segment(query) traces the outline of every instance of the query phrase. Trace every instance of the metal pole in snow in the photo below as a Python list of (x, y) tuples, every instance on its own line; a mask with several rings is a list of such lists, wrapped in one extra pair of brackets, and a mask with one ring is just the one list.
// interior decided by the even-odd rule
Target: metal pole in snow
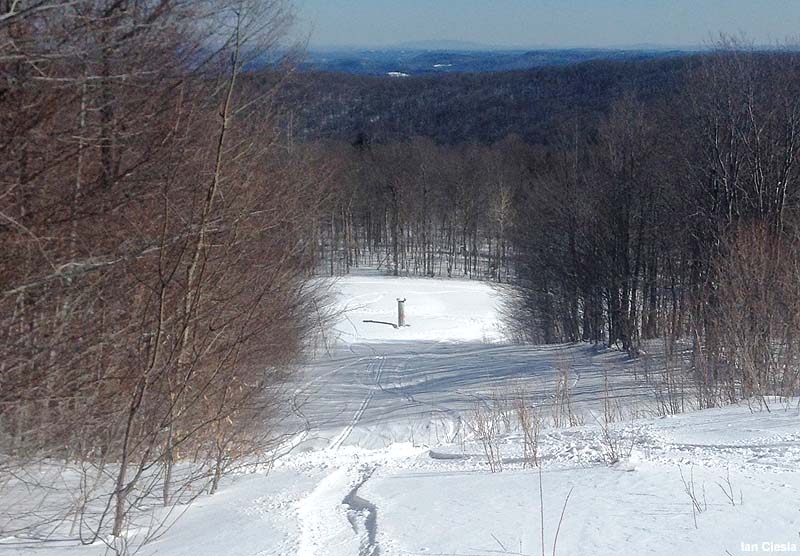
[(398, 328), (401, 328), (405, 326), (405, 321), (404, 304), (406, 300), (405, 298), (403, 299), (397, 298), (398, 306)]

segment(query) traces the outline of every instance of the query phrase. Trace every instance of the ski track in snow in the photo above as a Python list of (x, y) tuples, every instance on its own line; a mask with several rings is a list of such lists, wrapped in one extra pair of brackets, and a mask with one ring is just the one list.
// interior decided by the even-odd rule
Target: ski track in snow
[(309, 495), (297, 503), (297, 514), (300, 530), (297, 556), (321, 556), (329, 551), (344, 553), (358, 554), (360, 544), (358, 539), (352, 535), (352, 529), (347, 516), (346, 507), (342, 504), (343, 492), (347, 493), (357, 481), (357, 474), (354, 467), (340, 467), (325, 477)]
[(367, 451), (348, 446), (301, 454), (281, 465), (282, 469), (318, 468), (326, 465), (334, 469), (319, 481), (313, 490), (293, 504), (294, 511), (299, 528), (299, 536), (296, 552), (297, 556), (326, 556), (333, 554), (360, 556), (379, 556), (381, 552), (378, 536), (378, 507), (359, 492), (378, 469), (385, 466), (391, 469), (403, 468), (411, 461), (415, 461), (423, 454), (423, 450), (407, 445), (399, 444), (387, 449)]
[[(298, 518), (301, 528), (298, 556), (321, 556), (333, 546), (348, 546), (352, 551), (353, 542), (357, 543), (357, 552), (351, 552), (360, 556), (378, 556), (380, 552), (376, 540), (377, 507), (358, 495), (358, 490), (372, 475), (374, 468), (358, 466), (357, 461), (338, 468), (321, 481), (315, 490), (298, 504)], [(333, 452), (338, 451), (357, 425), (373, 399), (376, 389), (380, 389), (382, 375), (386, 359), (385, 355), (374, 355), (367, 368), (367, 376), (374, 377), (367, 393), (351, 421), (329, 444), (328, 451)], [(342, 516), (347, 521), (354, 536), (349, 535), (343, 525)], [(343, 366), (322, 376), (328, 376), (346, 367)]]
[(379, 556), (381, 551), (377, 539), (377, 524), (378, 510), (376, 505), (360, 496), (359, 491), (371, 477), (376, 468), (364, 466), (361, 470), (361, 476), (359, 481), (344, 498), (343, 503), (348, 509), (348, 517), (354, 531), (360, 538), (359, 556)]
[(375, 375), (375, 385), (370, 387), (368, 392), (354, 416), (350, 424), (346, 426), (338, 436), (333, 439), (329, 447), (333, 450), (338, 449), (347, 439), (359, 422), (374, 397), (376, 388), (380, 388), (380, 383), (385, 361), (385, 355), (375, 356), (367, 370), (369, 375)]

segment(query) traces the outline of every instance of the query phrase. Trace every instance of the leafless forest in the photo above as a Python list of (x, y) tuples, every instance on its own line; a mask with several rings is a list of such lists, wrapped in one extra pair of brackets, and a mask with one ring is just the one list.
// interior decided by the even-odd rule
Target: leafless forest
[(322, 318), (321, 298), (311, 281), (313, 225), (325, 196), (324, 166), (307, 153), (290, 150), (272, 128), (273, 90), (255, 90), (240, 78), (248, 51), (276, 48), (290, 24), (290, 12), (282, 2), (164, 1), (4, 1), (0, 13), (0, 176), (0, 286), (0, 350), (0, 488), (23, 481), (38, 483), (23, 470), (64, 464), (77, 471), (77, 484), (64, 485), (72, 500), (51, 502), (32, 494), (28, 508), (2, 508), (4, 534), (33, 526), (42, 534), (71, 518), (71, 534), (92, 543), (108, 529), (117, 537), (129, 526), (128, 514), (157, 489), (164, 506), (216, 487), (222, 474), (244, 457), (264, 451), (275, 438), (268, 426), (277, 409), (283, 380)]
[[(621, 64), (614, 70), (625, 76), (616, 86), (569, 97), (577, 104), (554, 108), (561, 120), (526, 129), (535, 135), (548, 130), (547, 139), (532, 143), (515, 134), (489, 144), (465, 144), (454, 129), (441, 144), (421, 137), (395, 137), (372, 143), (359, 134), (347, 153), (350, 166), (336, 210), (327, 215), (331, 273), (376, 260), (397, 274), (477, 277), (503, 283), (513, 299), (508, 310), (521, 339), (542, 343), (586, 341), (618, 347), (637, 357), (644, 342), (656, 341), (701, 391), (701, 405), (714, 405), (753, 396), (788, 395), (797, 392), (800, 302), (798, 255), (798, 182), (800, 175), (800, 57), (793, 49), (758, 50), (739, 40), (722, 39), (709, 54), (681, 58), (682, 67), (675, 71), (675, 61), (652, 62), (664, 70), (659, 80), (635, 63)], [(456, 78), (449, 78), (454, 102), (459, 108), (469, 104), (469, 93)], [(426, 117), (448, 108), (434, 102), (410, 114), (424, 129)], [(430, 85), (428, 78), (399, 87), (424, 92)], [(471, 116), (452, 106), (453, 115), (468, 127)], [(512, 74), (493, 78), (509, 86), (522, 77)], [(392, 113), (388, 107), (369, 114), (369, 120)], [(569, 85), (575, 76), (568, 71), (560, 78)], [(653, 94), (658, 83), (663, 84), (662, 94)], [(501, 93), (486, 102), (506, 98)]]
[[(27, 531), (46, 539), (56, 528), (88, 543), (121, 536), (146, 500), (171, 506), (216, 489), (224, 473), (276, 445), (286, 379), (327, 318), (322, 277), (370, 266), (391, 274), (491, 279), (511, 295), (510, 316), (521, 339), (542, 343), (585, 341), (617, 346), (637, 357), (646, 341), (660, 341), (708, 406), (745, 398), (796, 394), (800, 385), (800, 219), (800, 56), (790, 49), (756, 50), (742, 42), (723, 41), (707, 54), (643, 65), (639, 62), (483, 77), (486, 97), (468, 100), (436, 89), (435, 80), (396, 82), (371, 78), (363, 83), (401, 102), (378, 104), (376, 114), (351, 109), (369, 102), (354, 86), (322, 86), (331, 76), (295, 75), (285, 41), (293, 15), (283, 0), (1, 0), (0, 16), (0, 491), (25, 482), (34, 492), (27, 508), (0, 508), (0, 535)], [(513, 84), (558, 76), (573, 84), (575, 105), (547, 104), (551, 117), (536, 129), (492, 128), (493, 99), (513, 94)], [(583, 73), (594, 71), (634, 75), (598, 89), (580, 90)], [(249, 56), (268, 52), (284, 58), (265, 69), (250, 69)], [(453, 119), (464, 125), (446, 138), (423, 131)], [(447, 77), (443, 87), (470, 91), (478, 78)], [(53, 475), (67, 470), (72, 483), (37, 490)], [(470, 110), (447, 113), (448, 98)], [(415, 85), (427, 91), (414, 106)]]

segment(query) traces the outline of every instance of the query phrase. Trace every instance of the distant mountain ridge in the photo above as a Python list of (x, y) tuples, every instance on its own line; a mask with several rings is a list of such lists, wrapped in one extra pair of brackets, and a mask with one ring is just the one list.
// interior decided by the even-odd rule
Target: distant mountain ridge
[(426, 50), (449, 51), (461, 51), (488, 52), (525, 50), (524, 48), (490, 45), (468, 41), (452, 40), (423, 40), (419, 41), (408, 41), (400, 43), (379, 50)]
[(303, 70), (344, 73), (359, 75), (425, 75), (449, 73), (476, 73), (524, 70), (544, 67), (561, 66), (596, 60), (641, 60), (686, 55), (690, 50), (638, 49), (596, 49), (588, 48), (495, 50), (490, 47), (455, 41), (431, 41), (410, 43), (387, 49), (331, 49), (311, 50), (301, 66)]

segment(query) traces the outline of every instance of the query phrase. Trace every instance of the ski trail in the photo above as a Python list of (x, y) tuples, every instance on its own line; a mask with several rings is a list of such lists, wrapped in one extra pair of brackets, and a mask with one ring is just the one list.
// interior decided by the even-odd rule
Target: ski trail
[(369, 357), (359, 357), (356, 359), (347, 361), (346, 363), (325, 373), (315, 377), (304, 384), (296, 388), (293, 394), (292, 405), (297, 408), (300, 405), (298, 401), (301, 395), (309, 392), (314, 385), (334, 374), (358, 364)]
[(361, 548), (361, 539), (353, 534), (347, 508), (342, 502), (343, 494), (352, 490), (353, 486), (358, 484), (360, 478), (355, 466), (338, 468), (323, 479), (309, 495), (297, 503), (297, 513), (300, 531), (297, 556), (325, 556), (329, 554), (346, 554), (359, 555)]
[(375, 386), (371, 387), (354, 416), (352, 420), (329, 445), (329, 449), (335, 450), (341, 447), (350, 435), (359, 422), (372, 400), (375, 394), (376, 388), (380, 388), (380, 383), (385, 361), (385, 354), (375, 357), (368, 367), (368, 372), (375, 375)]
[(348, 518), (354, 531), (360, 538), (360, 547), (358, 556), (380, 556), (380, 548), (377, 541), (377, 519), (378, 511), (376, 505), (362, 497), (357, 493), (371, 477), (376, 468), (362, 467), (360, 474), (360, 479), (343, 500), (343, 504), (348, 508)]
[[(342, 365), (312, 379), (296, 388), (295, 389), (290, 402), (292, 412), (304, 421), (306, 437), (313, 427), (310, 420), (303, 410), (303, 405), (313, 391), (312, 389), (316, 384), (337, 373), (358, 364), (369, 357), (358, 357), (357, 359), (349, 361)], [(301, 396), (306, 396), (305, 400), (301, 401)]]
[[(376, 526), (377, 510), (374, 505), (358, 496), (358, 490), (371, 476), (374, 468), (357, 466), (353, 463), (339, 467), (323, 479), (311, 493), (297, 504), (297, 510), (300, 532), (297, 556), (321, 556), (331, 554), (351, 554), (355, 556), (376, 556), (380, 554), (376, 540), (377, 530)], [(379, 389), (385, 362), (385, 355), (375, 355), (367, 366), (367, 375), (373, 377), (369, 390), (349, 423), (329, 444), (329, 450), (338, 450), (356, 427)]]
[[(454, 442), (462, 430), (463, 420), (461, 414), (456, 410), (445, 405), (429, 400), (422, 400), (413, 395), (407, 385), (402, 379), (402, 372), (406, 367), (410, 361), (416, 358), (430, 355), (430, 352), (421, 352), (412, 350), (406, 354), (401, 363), (397, 368), (398, 373), (396, 385), (386, 388), (381, 384), (377, 384), (378, 388), (385, 393), (403, 397), (409, 402), (413, 404), (432, 408), (431, 417), (435, 411), (448, 419), (443, 419), (448, 430), (446, 437), (448, 443)], [(474, 396), (472, 394), (455, 389), (454, 392), (468, 396)]]

